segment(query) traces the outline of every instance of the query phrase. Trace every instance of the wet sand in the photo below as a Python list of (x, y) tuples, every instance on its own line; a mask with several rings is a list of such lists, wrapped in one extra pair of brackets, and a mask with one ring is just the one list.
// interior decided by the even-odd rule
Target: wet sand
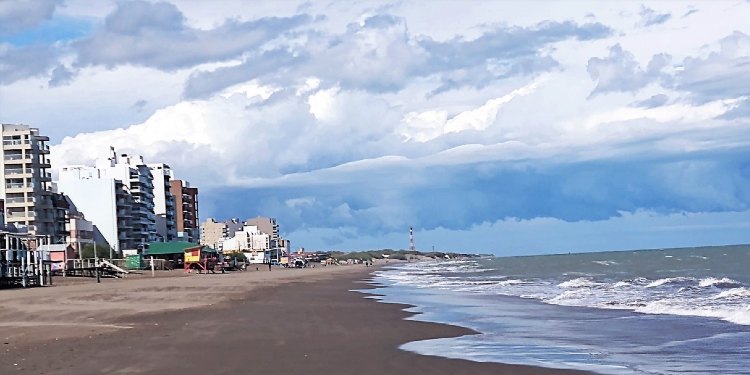
[(416, 340), (472, 334), (471, 330), (447, 325), (402, 320), (412, 314), (403, 311), (404, 305), (378, 303), (353, 290), (368, 287), (363, 281), (373, 269), (361, 265), (297, 270), (252, 271), (222, 275), (200, 275), (164, 274), (161, 278), (137, 277), (126, 280), (105, 280), (100, 284), (72, 281), (54, 287), (23, 290), (0, 290), (0, 339), (0, 374), (358, 374), (581, 374), (585, 372), (475, 362), (420, 355), (399, 350), (399, 344)]

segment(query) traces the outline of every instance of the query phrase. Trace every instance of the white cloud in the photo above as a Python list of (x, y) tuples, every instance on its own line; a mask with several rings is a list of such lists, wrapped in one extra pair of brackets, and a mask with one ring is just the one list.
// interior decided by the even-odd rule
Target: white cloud
[(333, 88), (321, 90), (313, 94), (308, 97), (308, 102), (310, 109), (310, 113), (314, 115), (318, 120), (325, 121), (331, 121), (336, 119), (336, 96), (341, 89), (337, 87), (333, 87)]
[(530, 95), (544, 82), (545, 78), (540, 78), (527, 85), (500, 97), (489, 100), (479, 107), (464, 111), (450, 117), (448, 111), (434, 109), (421, 112), (410, 112), (404, 115), (402, 122), (403, 126), (399, 130), (400, 134), (404, 137), (406, 141), (413, 140), (419, 142), (424, 142), (432, 140), (440, 136), (451, 133), (456, 133), (468, 130), (474, 130), (481, 131), (486, 129), (495, 122), (500, 109), (517, 97)]
[[(229, 1), (220, 8), (189, 1), (150, 14), (151, 4), (129, 5), (149, 17), (125, 17), (123, 4), (109, 2), (86, 14), (98, 28), (80, 44), (57, 43), (55, 52), (66, 51), (62, 66), (55, 60), (39, 69), (68, 84), (49, 88), (48, 77), (24, 79), (0, 87), (0, 116), (4, 122), (31, 123), (57, 139), (70, 135), (53, 148), (53, 165), (90, 162), (114, 145), (119, 151), (142, 153), (148, 161), (164, 161), (199, 188), (232, 191), (203, 200), (217, 211), (240, 209), (221, 200), (237, 193), (258, 209), (276, 210), (299, 223), (318, 223), (347, 229), (323, 231), (330, 239), (355, 237), (367, 230), (391, 230), (408, 224), (465, 229), (481, 221), (496, 222), (503, 214), (520, 217), (552, 216), (567, 220), (604, 219), (620, 210), (633, 211), (643, 207), (713, 210), (740, 209), (747, 202), (742, 152), (749, 142), (743, 106), (750, 100), (742, 79), (747, 73), (747, 35), (750, 31), (740, 16), (749, 4), (727, 7), (705, 3), (687, 19), (663, 16), (684, 14), (690, 5), (674, 2), (660, 4), (658, 11), (640, 14), (640, 3), (591, 3), (584, 7), (552, 3), (541, 13), (533, 6), (497, 2), (466, 10), (464, 3), (395, 3), (385, 8), (368, 3), (336, 4), (261, 3), (249, 13), (244, 2)], [(658, 198), (649, 190), (662, 180), (649, 175), (664, 168), (674, 186), (660, 186)], [(694, 185), (705, 179), (718, 182), (690, 190), (679, 186), (682, 178)], [(82, 10), (82, 3), (70, 0), (62, 10), (68, 16)], [(139, 46), (131, 33), (159, 33)], [(225, 37), (233, 29), (249, 39)], [(656, 27), (635, 27), (640, 22), (650, 22)], [(115, 8), (118, 17), (103, 18)], [(84, 48), (79, 57), (71, 46)], [(99, 42), (109, 48), (92, 49)]]
[(687, 123), (691, 128), (695, 126), (715, 126), (720, 124), (708, 121), (722, 115), (736, 106), (738, 102), (737, 98), (715, 101), (699, 105), (692, 105), (685, 103), (668, 105), (652, 108), (624, 107), (611, 111), (590, 114), (583, 122), (578, 120), (572, 121), (563, 126), (576, 135), (576, 130), (583, 130), (587, 132), (607, 132), (609, 124), (630, 122), (637, 120), (649, 120), (659, 123), (671, 123), (670, 128), (652, 127), (648, 131), (653, 133), (670, 132), (678, 132), (685, 129), (684, 127), (676, 128), (679, 123)]

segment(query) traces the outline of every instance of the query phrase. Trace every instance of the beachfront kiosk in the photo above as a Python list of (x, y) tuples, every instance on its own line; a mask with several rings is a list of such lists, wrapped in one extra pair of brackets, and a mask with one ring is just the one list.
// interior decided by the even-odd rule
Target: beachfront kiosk
[(200, 245), (196, 246), (190, 247), (184, 249), (184, 266), (185, 272), (189, 272), (194, 269), (199, 270), (197, 272), (213, 270), (215, 266), (220, 260), (217, 251), (209, 247)]

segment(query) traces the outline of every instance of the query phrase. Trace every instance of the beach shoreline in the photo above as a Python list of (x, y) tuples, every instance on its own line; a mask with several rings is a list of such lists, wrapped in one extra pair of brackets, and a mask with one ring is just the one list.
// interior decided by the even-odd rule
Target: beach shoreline
[(15, 316), (16, 325), (6, 324), (1, 329), (3, 341), (0, 357), (0, 373), (47, 374), (155, 374), (169, 373), (194, 374), (288, 373), (327, 374), (412, 374), (422, 372), (433, 374), (583, 374), (587, 372), (476, 362), (421, 355), (398, 349), (400, 345), (411, 341), (473, 334), (471, 330), (462, 327), (404, 319), (414, 315), (403, 310), (409, 305), (381, 303), (356, 290), (369, 289), (373, 268), (356, 265), (296, 270), (253, 271), (221, 275), (177, 275), (156, 279), (144, 277), (127, 280), (107, 280), (100, 284), (74, 283), (47, 288), (0, 291), (11, 304), (0, 315), (4, 317)]

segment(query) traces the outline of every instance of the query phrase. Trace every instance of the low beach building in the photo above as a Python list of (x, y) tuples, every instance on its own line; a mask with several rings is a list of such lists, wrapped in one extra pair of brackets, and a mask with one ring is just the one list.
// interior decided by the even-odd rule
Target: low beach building
[(200, 247), (200, 244), (181, 241), (173, 241), (169, 242), (153, 242), (144, 250), (143, 255), (146, 259), (153, 257), (156, 259), (160, 259), (168, 261), (172, 261), (174, 265), (181, 265), (182, 263), (185, 250), (189, 248)]

